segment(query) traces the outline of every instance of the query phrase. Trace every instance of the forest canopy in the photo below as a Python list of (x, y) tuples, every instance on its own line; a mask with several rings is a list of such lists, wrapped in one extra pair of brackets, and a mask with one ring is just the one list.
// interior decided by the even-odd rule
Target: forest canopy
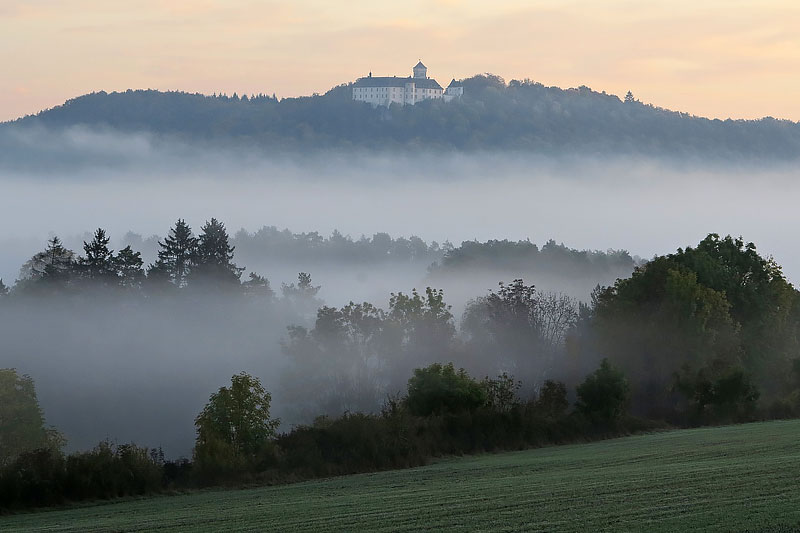
[[(768, 117), (757, 120), (711, 120), (641, 102), (630, 94), (624, 98), (582, 87), (565, 89), (550, 87), (528, 79), (506, 81), (487, 73), (462, 80), (464, 97), (453, 102), (425, 101), (413, 106), (374, 107), (352, 100), (352, 84), (342, 84), (321, 95), (280, 99), (264, 95), (208, 95), (148, 90), (131, 90), (108, 93), (102, 91), (74, 98), (59, 106), (0, 126), (0, 134), (30, 127), (63, 128), (80, 125), (129, 132), (146, 132), (186, 140), (256, 146), (269, 151), (321, 149), (416, 150), (505, 150), (552, 154), (556, 153), (670, 155), (709, 157), (715, 159), (754, 157), (797, 158), (800, 153), (800, 124)], [(22, 141), (12, 135), (2, 135), (0, 141), (9, 150)]]

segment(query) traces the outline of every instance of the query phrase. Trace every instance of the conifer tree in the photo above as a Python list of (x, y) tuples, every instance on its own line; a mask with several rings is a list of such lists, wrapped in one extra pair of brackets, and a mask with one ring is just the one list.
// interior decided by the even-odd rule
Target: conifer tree
[(198, 243), (198, 239), (193, 235), (190, 227), (183, 219), (179, 219), (163, 242), (159, 241), (159, 247), (158, 258), (155, 264), (151, 266), (148, 272), (154, 275), (165, 274), (173, 284), (179, 287), (183, 287), (191, 270), (195, 263)]
[(56, 235), (48, 241), (48, 246), (44, 251), (37, 254), (22, 267), (21, 274), (21, 279), (39, 279), (51, 282), (64, 282), (68, 281), (73, 270), (74, 264), (74, 253), (64, 247), (58, 237)]
[(140, 287), (144, 277), (143, 263), (140, 252), (134, 252), (129, 244), (128, 246), (119, 251), (115, 259), (115, 264), (121, 286), (129, 288), (136, 288)]
[(233, 262), (234, 252), (234, 247), (229, 244), (229, 237), (224, 224), (213, 218), (201, 228), (201, 232), (198, 242), (197, 255), (196, 278), (210, 281), (238, 283), (244, 268), (240, 268)]
[(85, 257), (79, 258), (79, 264), (83, 275), (90, 279), (107, 281), (116, 277), (116, 267), (112, 250), (108, 248), (110, 239), (102, 228), (98, 228), (95, 232), (93, 239), (88, 243), (84, 241), (84, 247)]
[(9, 289), (4, 283), (2, 278), (0, 278), (0, 299), (1, 299), (9, 294)]

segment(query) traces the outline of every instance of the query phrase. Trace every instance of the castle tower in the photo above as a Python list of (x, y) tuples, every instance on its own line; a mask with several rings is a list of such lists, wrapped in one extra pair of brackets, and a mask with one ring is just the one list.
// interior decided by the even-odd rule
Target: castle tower
[(413, 67), (413, 78), (418, 79), (427, 79), (427, 68), (420, 60), (417, 65)]

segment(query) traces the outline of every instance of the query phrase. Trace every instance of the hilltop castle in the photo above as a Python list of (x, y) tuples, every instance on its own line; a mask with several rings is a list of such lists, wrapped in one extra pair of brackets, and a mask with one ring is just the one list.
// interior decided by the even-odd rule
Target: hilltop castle
[(413, 75), (409, 77), (373, 77), (371, 71), (367, 77), (359, 78), (353, 85), (353, 100), (370, 103), (374, 106), (388, 106), (393, 103), (401, 105), (413, 105), (420, 101), (430, 99), (441, 99), (447, 102), (460, 97), (463, 93), (463, 85), (453, 79), (445, 91), (436, 80), (427, 76), (427, 67), (420, 61), (413, 69)]

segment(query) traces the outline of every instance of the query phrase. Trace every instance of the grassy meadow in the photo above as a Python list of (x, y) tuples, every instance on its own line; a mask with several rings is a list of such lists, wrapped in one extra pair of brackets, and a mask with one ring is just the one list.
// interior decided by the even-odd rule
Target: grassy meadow
[(505, 531), (800, 531), (800, 421), (773, 422), (665, 432), (583, 444), (442, 460), (425, 467), (245, 490), (219, 490), (0, 517), (0, 531), (393, 531), (404, 530)]

